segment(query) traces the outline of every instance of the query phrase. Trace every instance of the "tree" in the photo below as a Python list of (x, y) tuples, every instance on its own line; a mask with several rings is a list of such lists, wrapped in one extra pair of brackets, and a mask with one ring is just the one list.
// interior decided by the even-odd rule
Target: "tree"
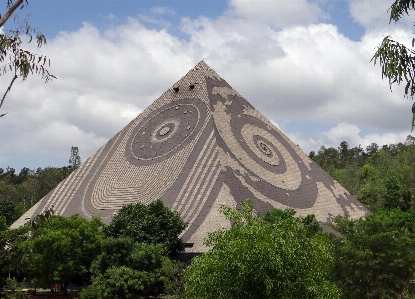
[(19, 275), (21, 272), (22, 265), (21, 260), (24, 255), (27, 254), (27, 250), (23, 248), (22, 244), (27, 240), (28, 236), (29, 227), (25, 226), (15, 229), (9, 229), (8, 225), (6, 225), (5, 218), (0, 216), (0, 277), (3, 277), (5, 279), (0, 279), (0, 288), (2, 283), (6, 281), (5, 277), (12, 273)]
[[(383, 40), (371, 60), (375, 65), (378, 59), (382, 69), (382, 78), (384, 77), (388, 78), (390, 87), (395, 83), (399, 84), (403, 82), (406, 82), (404, 95), (413, 98), (415, 94), (415, 51), (394, 40), (388, 35)], [(415, 0), (395, 0), (389, 10), (390, 12), (390, 22), (394, 21), (398, 22), (403, 15), (409, 15), (409, 11), (415, 9)], [(412, 131), (415, 124), (415, 102), (412, 107), (413, 118), (412, 121)], [(415, 38), (412, 38), (412, 48), (415, 44)]]
[(13, 202), (5, 200), (0, 200), (0, 217), (5, 217), (6, 223), (7, 225), (11, 225), (15, 219), (16, 217), (15, 206), (13, 203)]
[(100, 252), (100, 248), (103, 237), (102, 228), (104, 225), (98, 217), (94, 217), (89, 221), (76, 214), (66, 218), (61, 216), (47, 215), (41, 215), (32, 226), (31, 237), (22, 245), (31, 252), (24, 256), (23, 261), (25, 270), (33, 277), (38, 285), (46, 287), (51, 285), (55, 282), (63, 282), (64, 294), (67, 292), (67, 284), (71, 278), (87, 273), (93, 260)]
[(171, 254), (176, 252), (183, 251), (184, 247), (182, 241), (177, 236), (186, 228), (187, 224), (183, 221), (178, 213), (172, 211), (164, 205), (162, 201), (159, 199), (147, 205), (139, 203), (124, 205), (113, 218), (110, 224), (104, 230), (107, 237), (130, 237), (139, 243), (156, 244), (163, 243)]
[(340, 293), (337, 287), (327, 280), (333, 259), (332, 252), (333, 247), (325, 234), (318, 232), (310, 233), (309, 228), (304, 227), (303, 220), (292, 216), (292, 210), (276, 212), (264, 221), (263, 217), (254, 214), (252, 202), (242, 202), (243, 211), (239, 211), (223, 206), (220, 211), (228, 218), (235, 222), (230, 230), (220, 230), (210, 234), (205, 241), (206, 246), (211, 246), (210, 251), (192, 259), (191, 264), (183, 273), (185, 293), (187, 298), (221, 299), (244, 298), (248, 299), (261, 298), (339, 298)]
[(380, 298), (405, 298), (406, 293), (413, 293), (413, 281), (415, 277), (415, 258), (414, 254), (415, 246), (415, 214), (403, 212), (398, 209), (392, 210), (382, 210), (358, 220), (353, 220), (340, 216), (336, 217), (333, 221), (334, 228), (340, 232), (343, 237), (335, 238), (336, 249), (334, 273), (333, 278), (342, 289), (345, 298), (349, 299)]
[(317, 154), (311, 155), (313, 160), (317, 163), (337, 181), (343, 186), (354, 196), (371, 210), (400, 208), (403, 211), (415, 211), (415, 149), (414, 142), (415, 138), (409, 135), (404, 143), (400, 142), (399, 143), (380, 146), (376, 143), (371, 143), (364, 151), (361, 146), (348, 149), (347, 143), (343, 141), (337, 151), (333, 148), (325, 148), (323, 145)]
[(15, 169), (9, 167), (5, 170), (0, 168), (0, 215), (6, 216), (9, 225), (19, 218), (22, 214), (48, 193), (77, 168), (81, 162), (78, 147), (71, 147), (70, 165), (58, 168), (53, 167), (39, 168), (35, 170), (30, 170), (24, 166), (17, 175)]
[(92, 280), (92, 284), (82, 292), (81, 298), (86, 299), (108, 299), (117, 298), (124, 299), (135, 298), (138, 295), (156, 294), (163, 289), (162, 274), (163, 264), (169, 262), (167, 255), (167, 251), (163, 244), (153, 244), (137, 243), (133, 239), (121, 237), (119, 238), (106, 238), (102, 244), (102, 252), (94, 261), (91, 267)]
[[(11, 0), (8, 0), (7, 2), (7, 6), (8, 10), (3, 16), (0, 20), (0, 27), (4, 26), (4, 25), (10, 17), (19, 6), (23, 8), (24, 5), (23, 0), (18, 0), (13, 4)], [(26, 4), (27, 4), (27, 0), (26, 0)]]
[(73, 147), (72, 145), (71, 150), (71, 155), (69, 161), (69, 165), (73, 168), (78, 168), (81, 164), (81, 159), (79, 154), (79, 150), (78, 147)]
[[(29, 44), (35, 36), (36, 41), (39, 48), (46, 43), (46, 38), (42, 33), (30, 26), (27, 19), (24, 19), (21, 23), (16, 16), (15, 19), (16, 28), (7, 30), (4, 33), (0, 34), (0, 62), (5, 63), (1, 68), (1, 75), (12, 71), (13, 77), (0, 102), (0, 108), (1, 108), (7, 95), (10, 91), (16, 79), (21, 78), (24, 80), (31, 74), (35, 73), (39, 75), (47, 82), (55, 78), (48, 70), (46, 67), (46, 63), (50, 64), (49, 58), (43, 55), (34, 54), (29, 51), (22, 49), (22, 36), (26, 36), (29, 40)], [(17, 0), (14, 4), (12, 0), (7, 0), (7, 11), (0, 20), (0, 26), (3, 26), (9, 18), (19, 7), (22, 9), (28, 4), (28, 0)], [(7, 114), (0, 114), (0, 118)]]

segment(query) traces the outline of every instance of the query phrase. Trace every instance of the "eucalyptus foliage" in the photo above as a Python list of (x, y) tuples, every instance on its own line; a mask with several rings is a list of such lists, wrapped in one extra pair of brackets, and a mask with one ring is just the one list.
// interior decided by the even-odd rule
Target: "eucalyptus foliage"
[[(49, 72), (50, 61), (47, 56), (34, 53), (24, 49), (22, 46), (25, 42), (30, 43), (34, 38), (39, 48), (47, 42), (45, 36), (35, 28), (31, 27), (28, 21), (28, 17), (20, 21), (15, 11), (19, 6), (22, 10), (28, 4), (28, 0), (17, 0), (14, 4), (11, 0), (7, 0), (7, 11), (0, 20), (2, 27), (12, 14), (15, 15), (14, 19), (15, 25), (13, 29), (5, 29), (0, 35), (0, 63), (3, 63), (0, 67), (0, 76), (9, 72), (14, 75), (0, 102), (0, 108), (1, 108), (7, 95), (10, 91), (16, 79), (21, 78), (24, 80), (31, 74), (35, 74), (40, 75), (45, 82), (55, 79), (56, 77)], [(4, 116), (6, 114), (1, 114), (0, 117)]]
[(261, 216), (255, 215), (252, 202), (243, 202), (241, 212), (227, 207), (221, 207), (221, 212), (234, 223), (230, 230), (220, 230), (210, 234), (204, 243), (212, 248), (206, 253), (194, 258), (183, 274), (185, 293), (186, 298), (209, 299), (220, 299), (243, 298), (247, 299), (266, 298), (340, 298), (340, 291), (328, 278), (333, 260), (333, 248), (326, 235), (319, 232), (310, 233), (309, 229), (304, 225), (303, 220), (292, 216), (292, 210), (275, 213), (272, 221), (264, 221)]
[[(381, 45), (378, 47), (371, 60), (375, 65), (378, 60), (381, 67), (382, 78), (386, 77), (389, 81), (390, 89), (395, 82), (399, 85), (403, 82), (405, 83), (404, 95), (413, 99), (415, 92), (415, 50), (413, 49), (415, 44), (415, 37), (412, 38), (412, 48), (406, 46), (402, 43), (395, 40), (389, 35), (388, 35), (383, 38)], [(397, 22), (403, 15), (409, 15), (410, 10), (415, 10), (415, 0), (395, 0), (391, 7), (389, 8), (390, 14), (390, 22), (394, 21)], [(415, 125), (415, 102), (412, 108), (413, 115), (412, 120), (412, 131)]]

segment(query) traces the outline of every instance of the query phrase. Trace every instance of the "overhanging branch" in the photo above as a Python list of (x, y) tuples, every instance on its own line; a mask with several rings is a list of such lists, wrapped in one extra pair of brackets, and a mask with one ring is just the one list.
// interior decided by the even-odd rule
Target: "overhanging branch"
[(9, 18), (13, 13), (23, 2), (23, 0), (17, 0), (9, 9), (0, 20), (0, 27), (4, 26), (4, 25)]

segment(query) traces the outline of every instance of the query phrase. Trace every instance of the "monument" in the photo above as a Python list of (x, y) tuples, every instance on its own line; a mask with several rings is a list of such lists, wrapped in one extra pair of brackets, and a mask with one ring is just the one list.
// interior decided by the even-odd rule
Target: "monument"
[(208, 232), (230, 227), (230, 222), (219, 213), (220, 205), (239, 206), (243, 200), (252, 199), (257, 211), (261, 212), (275, 208), (294, 208), (298, 215), (315, 214), (319, 221), (327, 222), (331, 216), (349, 214), (351, 218), (358, 218), (367, 214), (368, 210), (316, 164), (307, 155), (202, 60), (182, 78), (117, 134), (76, 170), (14, 223), (11, 227), (17, 227), (51, 207), (57, 215), (69, 216), (76, 213), (88, 219), (95, 215), (100, 216), (104, 222), (109, 223), (113, 215), (125, 204), (139, 202), (147, 204), (159, 198), (171, 209), (178, 212), (189, 225), (180, 237), (188, 245), (187, 252), (203, 252), (208, 249), (202, 243)]

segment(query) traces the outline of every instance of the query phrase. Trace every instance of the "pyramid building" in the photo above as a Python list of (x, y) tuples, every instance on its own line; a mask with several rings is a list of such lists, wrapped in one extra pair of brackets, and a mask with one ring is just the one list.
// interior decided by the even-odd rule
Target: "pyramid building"
[(294, 208), (298, 215), (315, 214), (319, 221), (326, 222), (331, 216), (349, 214), (351, 218), (359, 218), (368, 212), (362, 205), (315, 163), (298, 147), (202, 60), (182, 78), (53, 190), (11, 226), (16, 227), (52, 207), (57, 215), (69, 216), (76, 213), (88, 219), (98, 214), (104, 222), (109, 223), (114, 214), (125, 204), (139, 202), (147, 204), (159, 198), (171, 209), (178, 212), (189, 225), (181, 236), (183, 241), (189, 244), (188, 252), (202, 252), (208, 250), (202, 243), (208, 232), (230, 227), (230, 222), (219, 213), (220, 205), (239, 206), (243, 200), (252, 199), (257, 211), (261, 212), (275, 208)]

